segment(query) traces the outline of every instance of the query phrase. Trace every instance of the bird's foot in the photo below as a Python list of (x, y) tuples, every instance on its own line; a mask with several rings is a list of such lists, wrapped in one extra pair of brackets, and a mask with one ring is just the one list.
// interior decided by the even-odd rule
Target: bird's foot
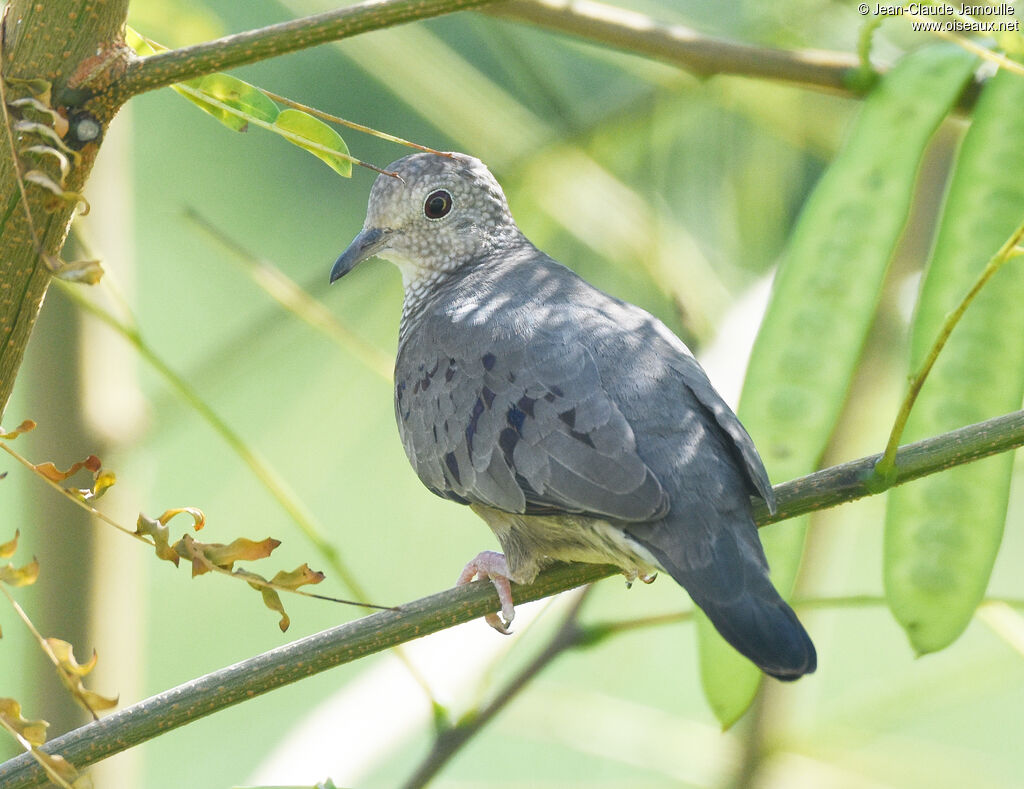
[(482, 551), (465, 566), (456, 583), (456, 587), (470, 583), (477, 575), (482, 579), (490, 579), (496, 590), (501, 604), (501, 619), (496, 612), (486, 615), (485, 620), (491, 627), (504, 634), (511, 634), (509, 627), (515, 615), (510, 585), (508, 564), (504, 555), (493, 551)]

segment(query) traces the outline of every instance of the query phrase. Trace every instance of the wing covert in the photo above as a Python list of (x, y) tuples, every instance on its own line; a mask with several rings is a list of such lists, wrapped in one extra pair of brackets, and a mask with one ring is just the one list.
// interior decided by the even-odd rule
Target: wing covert
[(594, 357), (582, 343), (534, 335), (529, 342), (515, 338), (476, 344), (483, 352), (469, 353), (436, 341), (409, 349), (396, 374), (396, 413), (405, 449), (420, 479), (439, 495), (514, 512), (572, 511), (623, 521), (641, 521), (662, 518), (668, 511), (668, 498), (658, 479), (637, 453), (633, 429), (604, 389)]

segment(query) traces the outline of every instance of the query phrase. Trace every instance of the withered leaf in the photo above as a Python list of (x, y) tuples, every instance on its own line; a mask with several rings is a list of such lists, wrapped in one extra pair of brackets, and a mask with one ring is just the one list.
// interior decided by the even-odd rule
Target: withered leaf
[(12, 440), (23, 434), (33, 430), (37, 425), (32, 419), (25, 419), (18, 427), (11, 431), (4, 431), (2, 427), (0, 427), (0, 439)]
[(205, 515), (199, 508), (193, 507), (183, 507), (179, 508), (170, 509), (161, 514), (157, 519), (160, 523), (166, 525), (171, 519), (180, 514), (189, 514), (193, 519), (193, 527), (195, 531), (201, 530), (205, 525)]
[(229, 544), (211, 543), (203, 543), (195, 540), (188, 535), (184, 535), (173, 548), (184, 558), (190, 559), (193, 564), (193, 577), (209, 571), (211, 565), (230, 571), (236, 561), (250, 561), (265, 558), (280, 545), (280, 541), (270, 537), (258, 542), (245, 538), (238, 538)]
[(160, 559), (172, 562), (177, 567), (179, 563), (179, 554), (169, 543), (169, 528), (157, 519), (152, 519), (140, 513), (137, 521), (136, 534), (142, 536), (149, 536), (153, 541), (156, 554)]
[(34, 469), (41, 475), (54, 482), (61, 482), (69, 478), (83, 468), (95, 473), (99, 472), (102, 464), (98, 457), (94, 455), (89, 455), (85, 460), (74, 463), (67, 471), (60, 471), (53, 462), (46, 462), (34, 465)]
[(7, 725), (14, 730), (30, 744), (34, 746), (43, 744), (46, 740), (46, 730), (49, 723), (43, 720), (28, 720), (22, 717), (20, 703), (10, 698), (0, 697), (0, 716)]
[(57, 662), (56, 666), (61, 680), (78, 703), (95, 716), (97, 711), (113, 708), (119, 702), (117, 697), (107, 697), (85, 688), (82, 679), (95, 667), (98, 657), (95, 651), (87, 664), (79, 664), (74, 656), (72, 645), (65, 641), (49, 637), (45, 641)]
[(308, 564), (304, 563), (292, 571), (280, 571), (269, 581), (276, 587), (294, 590), (304, 585), (313, 584), (317, 584), (323, 581), (325, 577), (324, 573), (320, 571), (314, 571), (309, 568)]
[(38, 578), (40, 568), (37, 560), (33, 559), (31, 562), (17, 569), (9, 563), (5, 566), (0, 568), (0, 582), (13, 587), (17, 587), (28, 586), (34, 584)]
[(10, 558), (16, 550), (19, 537), (20, 537), (20, 530), (16, 530), (14, 538), (6, 543), (0, 544), (0, 558)]

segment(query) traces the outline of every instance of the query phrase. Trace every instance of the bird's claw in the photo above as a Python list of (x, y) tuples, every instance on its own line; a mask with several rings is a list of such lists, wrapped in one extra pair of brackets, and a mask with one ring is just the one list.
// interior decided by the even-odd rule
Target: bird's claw
[(471, 560), (464, 568), (455, 585), (460, 586), (470, 583), (477, 575), (482, 579), (490, 579), (496, 590), (501, 604), (501, 617), (496, 613), (487, 614), (484, 619), (492, 628), (505, 635), (511, 634), (510, 625), (515, 615), (510, 583), (508, 566), (504, 555), (493, 551), (483, 551)]

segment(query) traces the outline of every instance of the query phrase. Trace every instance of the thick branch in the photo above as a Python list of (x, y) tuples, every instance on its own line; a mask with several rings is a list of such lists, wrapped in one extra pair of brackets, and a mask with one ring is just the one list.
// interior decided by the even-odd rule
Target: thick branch
[[(448, 590), (402, 606), (400, 610), (380, 612), (295, 642), (194, 680), (54, 739), (43, 747), (49, 753), (59, 753), (81, 768), (213, 712), (325, 670), (498, 610), (497, 594), (488, 582), (480, 582)], [(1024, 410), (903, 447), (897, 455), (897, 484), (1024, 445)], [(771, 519), (763, 509), (756, 514), (759, 526), (880, 492), (869, 488), (875, 463), (882, 455), (874, 455), (776, 486), (780, 511)], [(608, 565), (559, 565), (543, 572), (533, 584), (513, 587), (516, 603), (524, 603), (604, 578), (618, 571)], [(0, 786), (10, 789), (40, 785), (46, 778), (38, 764), (25, 754), (0, 765)]]
[(202, 75), (258, 61), (366, 32), (487, 4), (496, 0), (366, 0), (356, 5), (233, 35), (187, 47), (160, 53), (133, 62), (110, 90), (121, 103), (134, 95)]
[[(0, 124), (0, 333), (0, 417), (7, 403), (34, 323), (52, 275), (42, 256), (56, 257), (62, 246), (75, 204), (55, 199), (49, 191), (31, 183), (24, 186), (28, 205), (22, 201), (18, 183), (19, 173), (32, 169), (49, 169), (48, 175), (57, 182), (61, 176), (49, 156), (46, 162), (22, 161), (12, 152), (46, 141), (40, 134), (3, 129)], [(13, 0), (6, 6), (2, 33), (2, 69), (7, 99), (24, 98), (27, 91), (16, 80), (44, 80), (52, 85), (54, 101), (75, 81), (94, 69), (110, 68), (118, 63), (122, 53), (116, 42), (127, 13), (128, 0)], [(80, 192), (87, 178), (99, 146), (95, 141), (86, 145), (63, 185), (69, 191)], [(117, 108), (99, 100), (86, 107), (104, 128)], [(14, 121), (15, 109), (9, 107), (6, 114)]]

